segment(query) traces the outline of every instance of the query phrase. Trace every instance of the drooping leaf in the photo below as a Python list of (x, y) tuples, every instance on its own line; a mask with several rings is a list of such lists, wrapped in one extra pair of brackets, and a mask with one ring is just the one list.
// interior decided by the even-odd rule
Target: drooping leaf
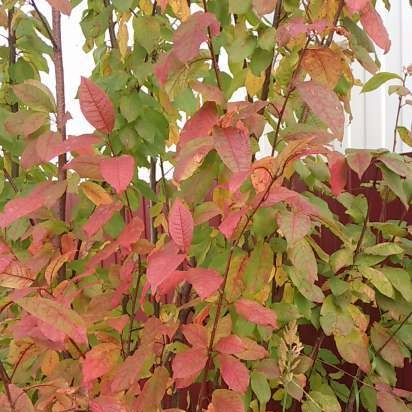
[(67, 308), (53, 300), (39, 297), (25, 297), (16, 301), (16, 303), (29, 313), (39, 319), (43, 322), (64, 333), (78, 343), (87, 343), (86, 325), (82, 317), (75, 311)]
[(338, 139), (342, 140), (344, 132), (344, 122), (345, 120), (342, 106), (334, 92), (322, 85), (312, 80), (313, 81), (299, 82), (296, 87), (301, 97), (317, 117), (328, 126)]
[(103, 177), (111, 186), (115, 188), (116, 192), (119, 194), (123, 193), (127, 188), (132, 180), (135, 172), (135, 161), (133, 157), (129, 155), (123, 155), (116, 157), (112, 157), (103, 159), (100, 163), (100, 167), (101, 173)]
[(70, 0), (47, 0), (50, 5), (54, 8), (60, 11), (61, 13), (69, 16), (71, 13), (72, 7), (69, 1)]
[(335, 52), (329, 48), (313, 48), (305, 51), (301, 64), (303, 69), (308, 72), (313, 80), (329, 88), (334, 89), (341, 75), (342, 70), (340, 57)]
[(212, 403), (215, 412), (225, 412), (229, 411), (234, 412), (245, 412), (243, 401), (241, 395), (233, 391), (228, 390), (224, 389), (216, 389), (212, 395)]
[(402, 353), (401, 348), (395, 336), (392, 337), (389, 331), (388, 331), (382, 326), (376, 322), (372, 326), (370, 334), (371, 342), (376, 351), (379, 351), (380, 356), (390, 364), (401, 369), (404, 365), (404, 357)]
[(82, 76), (79, 90), (80, 108), (87, 121), (98, 130), (104, 133), (111, 133), (114, 127), (115, 115), (113, 104), (105, 92), (91, 80)]
[(161, 402), (164, 396), (166, 391), (169, 378), (169, 373), (167, 369), (163, 366), (158, 366), (155, 370), (152, 376), (144, 384), (142, 392), (138, 398), (136, 408), (136, 412), (155, 411), (160, 409)]
[(242, 298), (235, 302), (235, 306), (237, 313), (246, 319), (251, 322), (260, 325), (270, 326), (274, 329), (277, 329), (278, 326), (276, 313), (272, 310), (264, 307), (258, 303), (254, 301)]
[(369, 150), (359, 149), (352, 149), (347, 151), (346, 160), (348, 165), (352, 170), (356, 172), (361, 181), (363, 175), (368, 168), (372, 160), (373, 156)]
[(113, 203), (113, 199), (102, 186), (90, 181), (86, 181), (81, 184), (80, 187), (87, 198), (93, 203), (97, 206), (104, 205), (109, 205)]
[(113, 202), (108, 204), (102, 204), (98, 206), (89, 218), (87, 222), (83, 227), (83, 231), (85, 232), (88, 237), (94, 236), (100, 228), (108, 222), (116, 212), (120, 211), (121, 207), (121, 202)]
[(5, 122), (4, 126), (8, 133), (12, 134), (21, 135), (26, 137), (38, 130), (38, 129), (45, 124), (48, 119), (48, 114), (43, 112), (20, 111), (15, 113), (11, 113)]
[(187, 206), (178, 198), (176, 198), (173, 204), (168, 217), (169, 231), (170, 234), (175, 243), (183, 250), (186, 251), (188, 250), (192, 242), (194, 226), (193, 218), (191, 213)]
[(204, 326), (196, 324), (187, 324), (182, 326), (182, 332), (188, 342), (194, 347), (207, 348), (208, 344), (208, 337), (207, 330)]
[(220, 372), (223, 379), (230, 389), (241, 393), (245, 393), (249, 385), (249, 371), (243, 363), (232, 356), (228, 355), (219, 355), (218, 360), (220, 364)]
[(215, 270), (211, 269), (199, 268), (191, 268), (186, 273), (186, 280), (191, 283), (196, 292), (202, 299), (206, 299), (215, 293), (220, 287), (223, 281), (223, 277)]
[(178, 246), (174, 242), (170, 242), (160, 249), (151, 253), (148, 258), (148, 262), (147, 275), (149, 283), (153, 293), (155, 293), (157, 289), (163, 281), (165, 281), (170, 274), (182, 263), (185, 258), (185, 254), (179, 254)]
[(174, 379), (182, 379), (191, 377), (201, 372), (205, 366), (207, 361), (207, 350), (204, 348), (194, 348), (176, 354), (172, 362), (172, 366), (173, 374)]
[(69, 259), (69, 254), (65, 253), (67, 254), (60, 255), (51, 260), (45, 271), (45, 278), (48, 285), (52, 285), (51, 284), (58, 272)]
[(215, 350), (223, 354), (226, 354), (231, 355), (240, 353), (245, 351), (247, 346), (243, 343), (242, 339), (235, 335), (228, 335), (230, 336), (223, 337), (219, 339), (215, 346)]
[(330, 181), (332, 193), (337, 196), (343, 191), (346, 185), (347, 179), (347, 167), (346, 160), (344, 156), (336, 152), (331, 152), (328, 156), (328, 164), (330, 172)]
[(283, 211), (277, 215), (277, 222), (280, 229), (286, 238), (289, 246), (293, 246), (297, 242), (304, 238), (308, 233), (311, 227), (311, 221), (309, 217), (301, 213), (295, 212)]
[(250, 170), (251, 162), (251, 150), (249, 138), (247, 130), (244, 128), (239, 128), (229, 127), (225, 128), (215, 127), (213, 130), (213, 134), (214, 146), (223, 161), (232, 172), (245, 172)]
[(39, 111), (48, 113), (56, 111), (56, 106), (53, 95), (47, 87), (43, 85), (39, 80), (30, 79), (19, 85), (13, 85), (13, 91), (19, 100), (24, 104), (30, 108)]
[(338, 351), (341, 356), (348, 362), (356, 364), (364, 373), (369, 373), (371, 365), (370, 364), (368, 352), (368, 336), (357, 329), (353, 329), (349, 334), (345, 335), (335, 335), (335, 340)]
[(86, 384), (110, 372), (116, 363), (118, 359), (119, 355), (119, 349), (117, 345), (113, 343), (102, 343), (93, 347), (91, 350), (86, 353), (84, 360), (82, 360), (82, 366), (83, 380)]
[(378, 46), (386, 53), (390, 50), (391, 42), (388, 33), (384, 25), (381, 17), (373, 6), (369, 3), (362, 11), (361, 16), (361, 22), (365, 30), (369, 36), (375, 43)]
[(370, 2), (370, 0), (345, 0), (345, 3), (348, 8), (353, 12), (358, 12), (363, 10)]

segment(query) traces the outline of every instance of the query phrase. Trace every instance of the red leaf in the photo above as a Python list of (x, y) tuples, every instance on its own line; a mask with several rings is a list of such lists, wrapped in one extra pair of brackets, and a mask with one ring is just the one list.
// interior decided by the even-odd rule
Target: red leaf
[(71, 13), (72, 7), (69, 0), (47, 0), (48, 3), (54, 8), (61, 12), (61, 13), (69, 16)]
[(268, 356), (267, 350), (262, 346), (257, 343), (252, 339), (246, 337), (242, 337), (241, 339), (246, 348), (243, 352), (237, 353), (236, 355), (239, 359), (246, 360), (258, 360), (263, 359)]
[(336, 152), (331, 152), (328, 156), (328, 162), (330, 173), (330, 181), (332, 193), (337, 196), (343, 191), (346, 184), (347, 178), (347, 167), (346, 160), (344, 156)]
[(205, 157), (213, 148), (213, 142), (211, 137), (200, 137), (190, 141), (178, 152), (175, 163), (175, 168), (173, 178), (178, 182), (182, 181), (192, 176), (193, 174), (202, 163)]
[(242, 217), (245, 216), (248, 210), (247, 208), (243, 208), (243, 209), (231, 212), (225, 217), (219, 226), (219, 230), (226, 238), (227, 239), (231, 239), (238, 226), (241, 221)]
[(190, 84), (193, 90), (197, 91), (198, 93), (202, 94), (203, 98), (203, 101), (210, 102), (215, 102), (219, 104), (223, 104), (224, 102), (224, 95), (222, 91), (216, 86), (211, 85), (197, 81), (194, 81), (190, 83)]
[(138, 217), (134, 217), (126, 226), (123, 230), (118, 239), (117, 242), (121, 247), (128, 248), (139, 240), (144, 230), (144, 224), (142, 220)]
[(361, 11), (367, 6), (370, 4), (370, 0), (345, 0), (345, 3), (347, 7), (352, 13)]
[(347, 152), (346, 159), (349, 166), (352, 170), (356, 172), (361, 181), (363, 175), (368, 168), (370, 164), (373, 157), (369, 150), (356, 149), (352, 149)]
[(278, 29), (276, 34), (276, 38), (278, 43), (281, 47), (286, 45), (290, 40), (294, 39), (300, 35), (305, 33), (309, 33), (313, 31), (319, 33), (323, 32), (327, 28), (328, 24), (326, 20), (315, 21), (314, 23), (310, 24), (305, 23), (303, 17), (296, 17), (291, 19), (286, 23), (282, 24)]
[(206, 364), (207, 360), (207, 350), (203, 348), (194, 348), (188, 350), (184, 352), (180, 352), (176, 354), (172, 362), (173, 378), (176, 379), (183, 379), (191, 377), (198, 374), (202, 371)]
[(72, 136), (64, 141), (61, 140), (61, 136), (57, 133), (50, 132), (44, 134), (37, 139), (36, 148), (39, 157), (42, 161), (47, 162), (60, 155), (67, 152), (85, 152), (90, 151), (92, 145), (101, 143), (102, 139), (97, 136), (92, 134), (77, 136)]
[(213, 13), (196, 12), (189, 17), (186, 21), (181, 24), (174, 34), (173, 38), (174, 42), (173, 54), (183, 63), (186, 63), (197, 56), (201, 44), (208, 40), (208, 27), (212, 37), (216, 36), (219, 32), (219, 23)]
[(174, 202), (170, 211), (168, 219), (169, 231), (170, 235), (174, 241), (182, 250), (187, 251), (192, 243), (194, 224), (192, 215), (190, 211), (184, 203), (177, 197)]
[(102, 376), (111, 371), (117, 361), (117, 357), (119, 356), (119, 350), (116, 344), (110, 343), (103, 343), (96, 346), (86, 353), (85, 358), (81, 361), (82, 363), (83, 380), (86, 384)]
[(217, 109), (215, 104), (210, 102), (206, 102), (185, 124), (181, 132), (179, 142), (179, 147), (186, 145), (189, 141), (196, 138), (208, 136), (213, 128), (218, 122), (218, 116)]
[(89, 406), (91, 412), (127, 412), (127, 410), (120, 400), (115, 399), (114, 397), (102, 395), (90, 401)]
[(324, 86), (312, 81), (307, 81), (305, 82), (300, 82), (295, 86), (301, 97), (317, 117), (328, 126), (340, 141), (343, 137), (344, 131), (344, 122), (345, 120), (343, 108), (335, 92)]
[(233, 354), (237, 354), (243, 352), (248, 348), (246, 346), (243, 342), (238, 336), (234, 335), (230, 335), (220, 339), (215, 346), (215, 350), (221, 353), (226, 354), (232, 355)]
[(172, 291), (182, 282), (186, 280), (186, 271), (175, 270), (169, 274), (162, 282), (158, 287), (156, 292), (158, 296), (161, 296), (166, 295)]
[(243, 363), (237, 359), (229, 355), (218, 355), (218, 360), (220, 364), (220, 372), (223, 379), (230, 389), (234, 390), (238, 392), (245, 393), (249, 385), (249, 371)]
[(99, 229), (104, 225), (111, 219), (113, 215), (121, 209), (121, 202), (114, 202), (106, 205), (101, 205), (97, 207), (93, 213), (89, 218), (87, 222), (83, 227), (83, 229), (87, 236), (90, 237), (96, 234)]
[(218, 389), (213, 392), (212, 397), (212, 404), (215, 412), (245, 412), (243, 400), (240, 394), (229, 390), (223, 389)]
[(389, 51), (391, 45), (391, 41), (388, 33), (384, 25), (381, 17), (375, 9), (370, 3), (363, 11), (361, 15), (361, 22), (365, 30), (371, 39), (386, 53)]
[(111, 101), (105, 92), (91, 80), (82, 76), (79, 91), (80, 107), (83, 114), (89, 123), (98, 130), (104, 133), (111, 133), (114, 127), (115, 117), (115, 113), (113, 105)]
[(38, 184), (34, 190), (27, 196), (15, 198), (6, 203), (4, 210), (0, 215), (0, 227), (3, 229), (21, 217), (28, 216), (42, 207), (46, 207), (51, 208), (61, 196), (62, 196), (66, 189), (66, 181), (56, 183), (54, 182), (45, 182)]
[(278, 327), (277, 322), (277, 317), (274, 311), (270, 309), (264, 307), (258, 303), (254, 301), (242, 298), (235, 303), (237, 313), (246, 319), (251, 322), (259, 325), (270, 326), (275, 329)]
[(160, 284), (169, 277), (172, 272), (183, 262), (186, 256), (185, 254), (179, 254), (178, 246), (174, 242), (170, 242), (160, 249), (153, 252), (148, 256), (148, 260), (147, 277), (153, 293), (155, 293)]
[(127, 188), (133, 178), (135, 170), (135, 161), (133, 157), (129, 155), (123, 155), (116, 157), (112, 157), (103, 159), (100, 163), (100, 167), (101, 173), (103, 177), (111, 186), (115, 188), (116, 192), (119, 194), (123, 193)]
[(250, 140), (246, 128), (242, 127), (241, 128), (227, 127), (228, 128), (213, 127), (213, 133), (214, 145), (219, 155), (227, 167), (233, 172), (245, 172), (250, 170), (252, 153), (251, 152)]
[(182, 332), (188, 342), (194, 347), (207, 348), (208, 344), (208, 336), (207, 329), (203, 325), (195, 324), (187, 324), (182, 326)]
[(138, 381), (140, 372), (141, 372), (147, 359), (153, 352), (152, 345), (141, 345), (133, 355), (126, 358), (117, 371), (113, 380), (111, 384), (111, 390), (114, 392), (120, 392), (128, 389)]
[(223, 277), (217, 271), (212, 269), (198, 268), (194, 268), (187, 271), (186, 279), (193, 287), (201, 299), (205, 299), (209, 297), (217, 291), (221, 285), (223, 281)]

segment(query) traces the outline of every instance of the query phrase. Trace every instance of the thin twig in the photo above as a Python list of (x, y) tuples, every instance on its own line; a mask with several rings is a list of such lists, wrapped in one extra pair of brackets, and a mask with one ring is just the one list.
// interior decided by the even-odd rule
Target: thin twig
[(47, 33), (48, 37), (52, 44), (55, 51), (58, 47), (58, 44), (53, 34), (50, 29), (49, 25), (42, 14), (40, 12), (34, 0), (31, 0), (30, 3), (35, 10), (44, 28)]
[(130, 355), (131, 353), (131, 347), (132, 335), (134, 324), (134, 323), (137, 301), (141, 278), (143, 273), (141, 266), (141, 261), (139, 255), (138, 268), (138, 275), (134, 292), (132, 298), (132, 302), (130, 314), (130, 326), (127, 344), (127, 354)]
[(324, 42), (325, 47), (329, 47), (331, 45), (335, 31), (335, 27), (336, 27), (343, 9), (345, 2), (345, 0), (340, 0), (338, 6), (337, 10), (334, 17), (333, 23), (333, 27), (331, 31), (330, 31), (325, 43)]
[[(111, 9), (109, 14), (108, 21), (108, 26), (110, 41), (112, 49), (116, 49), (118, 48), (118, 44), (114, 29), (115, 25), (114, 21), (113, 20), (113, 13)], [(111, 8), (110, 0), (104, 0), (104, 4), (106, 8)]]
[(5, 389), (6, 396), (7, 398), (12, 411), (15, 412), (14, 403), (9, 389), (10, 379), (5, 368), (3, 364), (0, 360), (0, 381), (2, 381)]

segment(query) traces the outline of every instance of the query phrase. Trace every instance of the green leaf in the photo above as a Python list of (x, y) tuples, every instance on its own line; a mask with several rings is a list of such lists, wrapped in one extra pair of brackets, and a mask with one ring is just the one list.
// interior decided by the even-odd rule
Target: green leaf
[(405, 127), (399, 127), (398, 126), (397, 131), (402, 141), (407, 145), (412, 147), (412, 133)]
[(385, 243), (381, 243), (364, 249), (364, 253), (372, 255), (385, 256), (389, 256), (397, 254), (403, 253), (403, 249), (398, 245), (394, 243), (386, 242)]
[(391, 267), (383, 267), (379, 269), (389, 280), (392, 284), (401, 294), (408, 302), (412, 302), (412, 283), (411, 278), (407, 271), (403, 269), (399, 268)]
[(368, 92), (372, 91), (376, 89), (386, 82), (393, 79), (397, 79), (401, 81), (402, 81), (402, 78), (398, 75), (393, 73), (385, 72), (380, 72), (375, 75), (365, 83), (362, 89), (362, 93)]
[(364, 385), (360, 390), (360, 396), (361, 402), (364, 408), (369, 412), (376, 412), (377, 410), (377, 403), (376, 390), (375, 390), (369, 386)]
[(269, 386), (268, 382), (266, 378), (262, 373), (253, 371), (251, 375), (251, 387), (257, 398), (261, 404), (266, 404), (271, 398), (271, 390)]
[(392, 285), (389, 281), (381, 271), (373, 268), (367, 267), (360, 267), (359, 270), (363, 276), (369, 280), (380, 292), (386, 296), (390, 297), (394, 297), (394, 291)]

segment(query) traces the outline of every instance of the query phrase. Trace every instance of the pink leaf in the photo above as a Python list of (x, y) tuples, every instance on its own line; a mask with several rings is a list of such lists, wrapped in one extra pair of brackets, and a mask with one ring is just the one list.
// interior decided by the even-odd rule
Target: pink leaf
[(289, 41), (294, 39), (300, 35), (305, 34), (312, 32), (321, 33), (327, 28), (328, 24), (326, 20), (315, 21), (314, 23), (309, 24), (305, 23), (303, 17), (295, 17), (283, 24), (279, 27), (276, 34), (276, 38), (278, 43), (281, 47), (285, 46)]
[[(8, 384), (8, 389), (13, 407), (8, 410), (8, 404), (6, 408), (2, 410), (13, 412), (35, 412), (35, 409), (30, 399), (25, 391), (19, 387), (13, 384)], [(0, 407), (2, 407), (1, 402)]]
[(103, 158), (99, 156), (86, 156), (82, 155), (75, 158), (71, 161), (65, 165), (64, 170), (70, 169), (75, 170), (81, 177), (96, 180), (103, 180), (100, 169), (100, 162)]
[(254, 301), (242, 298), (235, 303), (236, 312), (243, 317), (249, 321), (258, 325), (270, 326), (275, 329), (278, 327), (277, 322), (277, 317), (274, 311), (270, 309), (264, 307), (258, 303)]
[(69, 16), (71, 13), (72, 7), (69, 0), (47, 0), (48, 3), (54, 8), (61, 12), (61, 13)]
[(181, 132), (179, 142), (179, 147), (183, 146), (193, 139), (208, 136), (213, 128), (218, 122), (218, 116), (217, 109), (215, 104), (210, 102), (206, 102), (185, 124)]
[(135, 170), (135, 161), (133, 157), (129, 155), (120, 155), (122, 156), (106, 158), (100, 162), (100, 167), (101, 173), (103, 177), (111, 186), (115, 188), (116, 192), (119, 194), (123, 193), (127, 188), (133, 178)]
[(204, 348), (193, 348), (195, 349), (190, 349), (184, 352), (180, 352), (176, 354), (172, 362), (173, 378), (176, 379), (184, 379), (198, 374), (202, 371), (206, 364), (207, 360), (207, 350)]
[(194, 347), (207, 348), (208, 342), (208, 336), (207, 329), (203, 325), (195, 324), (187, 324), (182, 326), (182, 332), (188, 342)]
[(235, 232), (238, 227), (238, 226), (241, 221), (242, 217), (246, 215), (248, 209), (244, 208), (243, 209), (231, 212), (225, 217), (219, 226), (219, 230), (226, 238), (227, 239), (231, 239)]
[(160, 249), (153, 252), (148, 256), (148, 260), (147, 277), (153, 293), (155, 293), (160, 284), (167, 279), (170, 274), (183, 262), (186, 256), (185, 254), (179, 254), (178, 246), (174, 242), (170, 242)]
[(86, 353), (85, 358), (82, 362), (83, 380), (86, 384), (102, 376), (111, 371), (117, 361), (117, 357), (119, 356), (119, 350), (116, 344), (110, 343), (103, 343), (96, 346)]
[(222, 91), (216, 86), (211, 85), (197, 81), (193, 81), (193, 82), (189, 84), (191, 85), (192, 89), (196, 91), (201, 94), (202, 94), (203, 98), (203, 101), (215, 102), (219, 104), (223, 104), (224, 102), (224, 95)]
[(369, 150), (356, 149), (352, 149), (347, 152), (346, 159), (349, 166), (352, 170), (356, 172), (361, 181), (363, 175), (368, 168), (371, 162), (373, 157)]
[(201, 299), (205, 299), (209, 297), (217, 291), (221, 285), (223, 281), (223, 277), (215, 270), (211, 269), (198, 268), (194, 268), (187, 271), (186, 279), (193, 287)]
[(328, 126), (340, 141), (343, 137), (344, 129), (344, 122), (345, 120), (342, 106), (334, 91), (313, 81), (307, 81), (305, 82), (299, 82), (296, 87), (301, 97), (317, 117)]
[(251, 152), (250, 140), (246, 128), (242, 127), (240, 128), (228, 127), (226, 128), (214, 127), (213, 132), (213, 136), (215, 148), (226, 166), (233, 172), (244, 172), (250, 170), (252, 153)]
[(276, 219), (280, 229), (286, 238), (288, 243), (288, 247), (292, 246), (297, 242), (302, 239), (307, 235), (311, 228), (311, 222), (310, 218), (306, 215), (299, 212), (294, 212), (282, 211), (277, 215), (277, 219)]
[(347, 178), (347, 167), (346, 160), (344, 156), (336, 152), (331, 152), (328, 156), (328, 162), (330, 173), (330, 181), (332, 193), (337, 196), (343, 191), (346, 184)]
[(138, 217), (134, 217), (131, 221), (127, 223), (126, 227), (124, 228), (117, 241), (117, 242), (121, 247), (128, 248), (139, 240), (144, 230), (144, 222)]
[(367, 7), (370, 3), (370, 0), (345, 0), (345, 3), (347, 7), (352, 13), (361, 11)]
[(126, 408), (121, 401), (113, 397), (101, 395), (97, 398), (91, 400), (89, 404), (91, 412), (127, 412)]
[(200, 137), (189, 141), (178, 152), (175, 163), (174, 178), (178, 183), (192, 176), (193, 174), (202, 163), (207, 154), (213, 149), (213, 142), (211, 137)]
[(58, 183), (50, 182), (45, 182), (38, 184), (34, 190), (29, 195), (15, 198), (6, 203), (4, 210), (0, 215), (0, 227), (3, 229), (21, 217), (28, 216), (42, 207), (46, 207), (51, 208), (61, 196), (62, 196), (66, 189), (66, 182), (64, 181)]
[(93, 213), (89, 218), (87, 222), (83, 227), (83, 229), (87, 236), (90, 237), (94, 236), (100, 228), (104, 225), (111, 219), (113, 215), (121, 209), (121, 202), (114, 202), (112, 203), (98, 206)]
[(193, 236), (194, 224), (192, 215), (190, 211), (184, 203), (178, 198), (176, 198), (173, 204), (168, 217), (169, 231), (170, 235), (174, 241), (182, 250), (187, 251), (191, 245)]
[(246, 348), (244, 351), (236, 354), (236, 357), (243, 360), (258, 360), (263, 359), (268, 356), (267, 350), (262, 346), (252, 339), (246, 337), (242, 337), (241, 339)]
[(218, 360), (220, 364), (220, 372), (223, 379), (230, 389), (234, 390), (238, 392), (245, 393), (249, 385), (249, 371), (243, 363), (237, 359), (229, 355), (218, 355)]
[(158, 287), (156, 292), (158, 296), (161, 296), (166, 295), (172, 291), (182, 282), (186, 280), (186, 276), (187, 272), (178, 270), (175, 270), (169, 274), (162, 282)]
[(115, 113), (113, 105), (111, 101), (105, 92), (91, 80), (82, 76), (79, 90), (80, 108), (87, 121), (98, 130), (104, 133), (111, 133), (114, 127), (115, 117)]
[(218, 389), (213, 392), (212, 397), (212, 405), (214, 409), (214, 412), (245, 412), (243, 400), (240, 394), (229, 390), (223, 389)]
[(391, 41), (388, 33), (384, 25), (381, 17), (375, 9), (370, 3), (362, 12), (361, 17), (361, 22), (365, 30), (369, 36), (375, 43), (378, 46), (386, 53), (389, 51), (391, 45)]
[(235, 335), (230, 335), (220, 339), (215, 346), (215, 350), (223, 354), (230, 354), (228, 355), (236, 354), (240, 353), (246, 350), (247, 347), (239, 337)]
[(208, 27), (210, 30), (212, 37), (216, 36), (219, 32), (219, 23), (213, 13), (196, 12), (189, 17), (186, 21), (181, 24), (173, 36), (174, 44), (173, 52), (182, 63), (186, 63), (198, 55), (200, 45), (208, 40)]

